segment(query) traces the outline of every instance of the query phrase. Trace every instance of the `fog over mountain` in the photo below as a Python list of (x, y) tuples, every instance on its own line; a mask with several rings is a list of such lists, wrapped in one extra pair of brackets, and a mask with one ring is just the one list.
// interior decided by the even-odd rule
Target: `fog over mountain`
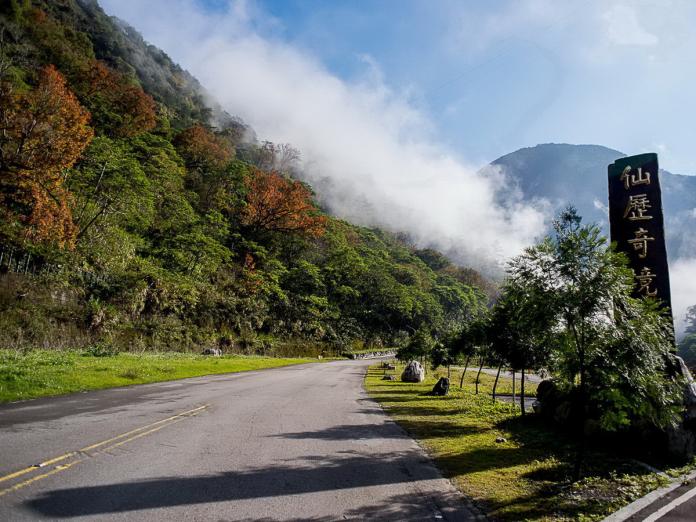
[[(607, 197), (607, 165), (627, 154), (598, 145), (542, 144), (534, 147), (521, 149), (501, 157), (490, 164), (495, 167), (502, 168), (505, 173), (515, 180), (526, 199), (544, 198), (550, 201), (556, 210), (569, 203), (577, 207), (584, 220), (598, 223), (608, 233)], [(661, 169), (660, 175), (666, 224), (667, 246), (670, 259), (696, 257), (696, 236), (692, 233), (696, 225), (696, 176), (678, 175)]]
[[(394, 89), (385, 80), (377, 63), (367, 59), (365, 76), (352, 83), (336, 76), (314, 56), (286, 42), (264, 37), (252, 22), (253, 13), (233, 9), (222, 14), (203, 13), (187, 0), (177, 0), (175, 9), (163, 9), (164, 2), (153, 2), (149, 8), (138, 2), (105, 2), (111, 11), (147, 32), (146, 37), (167, 51), (202, 82), (211, 104), (246, 122), (249, 135), (282, 143), (286, 141), (299, 149), (303, 159), (295, 174), (312, 185), (322, 206), (335, 215), (363, 225), (376, 226), (407, 235), (418, 247), (435, 247), (461, 263), (471, 265), (489, 275), (500, 276), (505, 262), (544, 234), (555, 211), (572, 202), (587, 221), (597, 222), (607, 231), (607, 165), (625, 153), (596, 145), (547, 144), (515, 151), (500, 158), (481, 170), (435, 139), (429, 131), (433, 124), (406, 94)], [(663, 172), (662, 183), (675, 312), (678, 323), (687, 307), (696, 301), (696, 252), (696, 178)], [(160, 77), (148, 71), (157, 68), (161, 59), (149, 60), (140, 77)], [(125, 31), (133, 42), (135, 30)]]
[[(501, 157), (491, 163), (482, 171), (500, 171), (516, 183), (524, 199), (529, 202), (540, 199), (549, 200), (555, 212), (571, 202), (576, 207), (585, 221), (598, 223), (608, 236), (608, 211), (607, 166), (615, 160), (626, 155), (622, 152), (598, 145), (542, 144), (532, 147), (521, 149)], [(661, 169), (660, 173), (668, 255), (670, 261), (673, 302), (678, 329), (681, 325), (686, 307), (696, 304), (696, 204), (696, 176), (679, 175)]]

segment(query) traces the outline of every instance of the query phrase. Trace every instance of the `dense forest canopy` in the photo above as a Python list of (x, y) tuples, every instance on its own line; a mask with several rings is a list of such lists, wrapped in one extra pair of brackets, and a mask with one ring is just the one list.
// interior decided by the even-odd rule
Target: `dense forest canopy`
[(312, 188), (292, 177), (300, 153), (290, 146), (257, 142), (251, 130), (207, 99), (200, 85), (161, 51), (145, 43), (133, 29), (106, 15), (93, 0), (13, 1), (2, 3), (0, 74), (0, 269), (3, 282), (0, 297), (2, 344), (9, 346), (73, 347), (98, 343), (118, 349), (192, 349), (213, 344), (253, 351), (268, 351), (280, 340), (311, 341), (316, 349), (404, 343), (417, 330), (441, 338), (483, 311), (495, 288), (474, 270), (456, 266), (435, 250), (419, 250), (386, 231), (357, 227), (327, 215), (314, 201)]

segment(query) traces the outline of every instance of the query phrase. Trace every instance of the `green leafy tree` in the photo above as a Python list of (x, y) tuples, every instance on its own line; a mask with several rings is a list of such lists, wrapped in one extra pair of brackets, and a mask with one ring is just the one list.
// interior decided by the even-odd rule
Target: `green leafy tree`
[(424, 328), (422, 328), (415, 331), (411, 337), (407, 345), (397, 351), (397, 358), (404, 361), (409, 360), (421, 359), (422, 362), (429, 356), (436, 345), (436, 341), (432, 337), (431, 333)]
[(521, 371), (520, 392), (520, 414), (525, 415), (525, 375), (527, 370), (538, 370), (549, 367), (551, 360), (550, 345), (555, 319), (551, 309), (545, 305), (543, 301), (528, 293), (525, 288), (509, 280), (503, 288), (502, 294), (493, 309), (487, 331), (488, 340), (491, 346), (491, 358), (497, 362), (499, 370), (504, 365), (509, 367), (514, 372)]
[(692, 305), (687, 311), (686, 318), (686, 326), (683, 338), (679, 344), (678, 350), (679, 354), (685, 361), (688, 365), (693, 366), (696, 362), (696, 305)]
[(478, 315), (468, 322), (465, 323), (459, 333), (449, 340), (449, 348), (452, 357), (458, 361), (464, 361), (464, 369), (460, 378), (459, 387), (463, 388), (465, 376), (472, 358), (479, 357), (480, 369), (483, 365), (483, 359), (488, 350), (488, 341), (487, 330), (490, 317), (488, 312), (485, 308), (480, 311)]
[(658, 426), (665, 426), (677, 422), (680, 410), (680, 384), (669, 375), (670, 344), (670, 326), (653, 301), (632, 299), (634, 279), (624, 256), (613, 251), (595, 225), (583, 225), (574, 208), (568, 207), (554, 224), (554, 234), (513, 260), (508, 267), (510, 284), (524, 292), (524, 299), (513, 299), (512, 306), (520, 306), (520, 316), (535, 315), (537, 310), (544, 309), (551, 315), (557, 341), (554, 352), (557, 375), (566, 387), (577, 389), (580, 438), (574, 476), (580, 477), (586, 442), (585, 434), (591, 415), (604, 430), (613, 431), (629, 425), (635, 419), (647, 420)]

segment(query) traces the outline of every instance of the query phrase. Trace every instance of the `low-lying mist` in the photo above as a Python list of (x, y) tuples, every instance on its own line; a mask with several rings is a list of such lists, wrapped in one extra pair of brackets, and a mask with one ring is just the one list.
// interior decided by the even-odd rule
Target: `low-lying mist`
[[(275, 21), (255, 11), (254, 3), (231, 2), (226, 12), (210, 13), (200, 8), (194, 0), (101, 0), (107, 11), (126, 20), (183, 66), (193, 73), (230, 114), (240, 117), (252, 127), (261, 139), (291, 144), (302, 153), (299, 175), (314, 186), (321, 204), (336, 215), (364, 225), (373, 225), (408, 234), (416, 245), (440, 248), (458, 262), (472, 266), (489, 275), (499, 275), (506, 261), (544, 233), (552, 215), (551, 206), (547, 201), (524, 201), (504, 172), (490, 167), (483, 171), (434, 139), (430, 122), (405, 91), (396, 90), (385, 82), (378, 66), (370, 56), (355, 57), (364, 63), (362, 78), (349, 82), (336, 76), (308, 51), (264, 34), (273, 34)], [(686, 307), (696, 302), (696, 260), (681, 259), (672, 264), (673, 300), (678, 327), (682, 327)]]
[(139, 2), (105, 2), (107, 9), (131, 23), (193, 73), (226, 110), (251, 125), (261, 139), (291, 144), (302, 152), (300, 176), (313, 185), (322, 204), (334, 214), (360, 224), (380, 226), (392, 231), (407, 233), (417, 245), (438, 247), (461, 261), (490, 273), (544, 232), (545, 206), (525, 204), (501, 171), (483, 173), (432, 138), (428, 118), (413, 105), (407, 94), (388, 87), (373, 60), (363, 56), (364, 76), (351, 83), (338, 78), (310, 54), (285, 43), (261, 36), (254, 28), (258, 21), (245, 3), (234, 3), (225, 15), (204, 14), (192, 1), (181, 0), (173, 2), (158, 0), (144, 6)]

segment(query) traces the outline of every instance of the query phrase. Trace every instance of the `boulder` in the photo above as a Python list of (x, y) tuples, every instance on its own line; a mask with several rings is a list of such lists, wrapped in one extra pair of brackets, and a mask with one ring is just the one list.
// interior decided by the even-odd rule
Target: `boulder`
[(222, 356), (222, 350), (218, 348), (206, 348), (202, 353), (202, 355), (213, 356), (217, 357)]
[(696, 451), (696, 437), (693, 431), (681, 425), (680, 426), (667, 428), (666, 432), (667, 438), (667, 449), (668, 455), (672, 458), (682, 461), (692, 458)]
[(676, 368), (676, 374), (681, 376), (685, 382), (683, 397), (686, 410), (684, 419), (687, 424), (694, 424), (693, 422), (696, 418), (696, 384), (690, 372), (683, 359), (676, 355), (672, 355), (673, 363)]
[(535, 413), (542, 415), (549, 418), (553, 416), (558, 405), (564, 399), (563, 395), (553, 381), (547, 379), (540, 382), (537, 387), (536, 398), (532, 406)]
[(431, 395), (439, 396), (443, 396), (447, 395), (449, 391), (450, 383), (449, 379), (445, 377), (441, 377), (435, 385), (431, 391)]
[(425, 372), (423, 368), (419, 362), (415, 361), (410, 361), (407, 365), (401, 375), (401, 380), (404, 382), (419, 383), (425, 380)]
[(393, 375), (384, 375), (382, 378), (382, 380), (391, 381), (395, 381), (396, 379), (397, 378)]
[(537, 389), (536, 395), (538, 400), (543, 402), (548, 396), (556, 392), (556, 386), (554, 382), (548, 379), (545, 379), (538, 384)]

